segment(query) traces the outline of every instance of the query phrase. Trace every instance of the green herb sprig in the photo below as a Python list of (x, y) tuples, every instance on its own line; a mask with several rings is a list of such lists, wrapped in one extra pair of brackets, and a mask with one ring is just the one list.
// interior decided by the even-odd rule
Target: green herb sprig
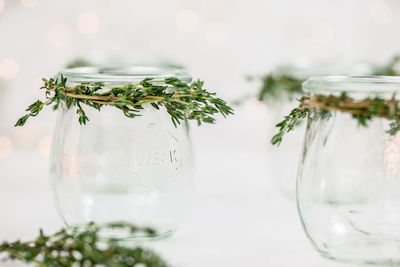
[(18, 260), (41, 267), (66, 267), (81, 266), (90, 267), (99, 266), (122, 267), (134, 266), (151, 267), (167, 267), (166, 262), (153, 252), (147, 249), (139, 247), (129, 247), (121, 246), (116, 240), (110, 239), (100, 239), (99, 234), (103, 227), (125, 230), (131, 233), (138, 233), (143, 232), (153, 234), (153, 230), (145, 228), (144, 229), (138, 228), (129, 224), (121, 223), (110, 224), (102, 227), (94, 223), (89, 223), (83, 228), (78, 228), (64, 229), (52, 235), (45, 235), (41, 229), (38, 237), (34, 240), (26, 242), (17, 241), (10, 243), (8, 242), (0, 243), (0, 255), (4, 252), (9, 260)]
[(257, 96), (258, 100), (263, 101), (269, 98), (275, 98), (281, 96), (282, 92), (286, 92), (289, 96), (289, 97), (301, 92), (302, 90), (302, 83), (305, 80), (298, 79), (288, 75), (271, 73), (262, 77), (262, 85), (259, 91)]
[(164, 107), (169, 114), (175, 127), (182, 121), (186, 119), (197, 121), (198, 125), (202, 123), (215, 123), (214, 115), (220, 113), (225, 117), (233, 113), (233, 109), (222, 99), (215, 97), (216, 94), (203, 89), (204, 83), (199, 80), (188, 84), (174, 77), (158, 80), (147, 78), (138, 83), (119, 86), (110, 86), (99, 82), (93, 83), (84, 83), (76, 85), (72, 87), (67, 87), (67, 78), (62, 77), (55, 79), (43, 79), (44, 85), (41, 89), (45, 90), (46, 101), (37, 100), (25, 110), (29, 113), (22, 117), (16, 122), (15, 126), (23, 126), (29, 118), (37, 116), (45, 106), (52, 105), (55, 110), (59, 108), (61, 102), (65, 102), (67, 108), (75, 107), (78, 115), (80, 124), (86, 124), (89, 119), (83, 108), (84, 105), (94, 108), (100, 111), (103, 106), (108, 105), (113, 106), (121, 110), (126, 117), (133, 118), (141, 115), (140, 112), (145, 104), (150, 104), (156, 109)]
[(367, 98), (363, 100), (355, 100), (347, 96), (345, 92), (338, 96), (325, 96), (321, 95), (313, 96), (305, 96), (298, 100), (300, 103), (298, 107), (294, 109), (279, 123), (276, 126), (279, 130), (277, 134), (271, 139), (271, 143), (278, 146), (281, 142), (284, 135), (291, 131), (307, 117), (311, 118), (311, 113), (319, 112), (323, 117), (337, 111), (348, 113), (362, 126), (368, 126), (368, 122), (377, 117), (385, 118), (392, 121), (389, 125), (390, 129), (386, 132), (393, 136), (400, 131), (400, 103), (396, 100), (394, 94), (392, 100), (386, 100), (377, 97), (373, 98)]
[(379, 65), (374, 66), (373, 74), (375, 75), (388, 76), (398, 76), (399, 74), (398, 64), (400, 63), (400, 55), (397, 55), (395, 56), (389, 60), (387, 64)]
[[(257, 94), (257, 98), (261, 101), (264, 101), (268, 99), (274, 99), (278, 98), (283, 95), (283, 91), (290, 98), (294, 97), (302, 92), (302, 83), (307, 79), (300, 79), (288, 74), (283, 74), (279, 72), (271, 72), (260, 77), (261, 81), (261, 86)], [(385, 64), (380, 64), (372, 65), (371, 75), (392, 76), (400, 75), (399, 71), (396, 67), (400, 62), (400, 55), (397, 55), (392, 58)], [(242, 102), (241, 100), (236, 102)]]
[[(274, 145), (279, 145), (282, 141), (283, 136), (287, 133), (292, 131), (295, 127), (301, 123), (304, 118), (306, 118), (309, 112), (309, 109), (305, 109), (298, 107), (299, 108), (295, 108), (287, 115), (286, 115), (282, 121), (275, 126), (279, 128), (279, 132), (272, 137), (271, 142)], [(302, 103), (305, 101), (304, 97), (299, 100), (300, 103)]]

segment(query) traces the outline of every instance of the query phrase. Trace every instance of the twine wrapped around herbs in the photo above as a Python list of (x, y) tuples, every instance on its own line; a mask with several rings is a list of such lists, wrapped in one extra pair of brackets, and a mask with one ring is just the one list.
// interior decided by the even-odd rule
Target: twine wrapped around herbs
[(369, 121), (377, 117), (385, 118), (392, 122), (389, 124), (390, 128), (387, 132), (391, 135), (395, 135), (400, 129), (400, 101), (395, 99), (395, 94), (389, 101), (378, 97), (359, 100), (355, 100), (347, 96), (347, 93), (343, 93), (339, 96), (335, 96), (331, 95), (327, 96), (320, 95), (312, 96), (305, 96), (299, 99), (300, 105), (291, 111), (289, 115), (285, 116), (283, 121), (282, 121), (275, 126), (279, 128), (279, 132), (272, 138), (271, 143), (274, 144), (280, 144), (285, 133), (292, 131), (296, 126), (312, 112), (320, 112), (324, 115), (329, 114), (332, 112), (343, 112), (351, 114), (353, 118), (357, 120), (360, 125), (367, 126)]
[(102, 107), (106, 105), (113, 106), (121, 110), (126, 117), (133, 118), (141, 115), (140, 112), (145, 104), (149, 104), (158, 110), (163, 106), (168, 112), (175, 127), (183, 120), (196, 120), (199, 125), (202, 123), (215, 123), (214, 115), (220, 113), (225, 117), (233, 113), (233, 109), (222, 99), (215, 97), (215, 93), (211, 93), (203, 88), (204, 83), (199, 80), (188, 84), (175, 77), (156, 80), (149, 78), (145, 79), (138, 83), (118, 86), (111, 86), (100, 82), (90, 83), (82, 83), (71, 87), (67, 86), (67, 79), (62, 76), (57, 79), (43, 79), (44, 85), (41, 89), (45, 90), (46, 101), (43, 102), (39, 100), (29, 106), (26, 110), (29, 113), (22, 117), (16, 122), (15, 126), (23, 126), (28, 118), (37, 116), (44, 106), (53, 105), (53, 109), (58, 109), (61, 102), (65, 103), (67, 108), (76, 107), (76, 111), (79, 116), (79, 124), (85, 124), (89, 119), (81, 105), (86, 105), (100, 111)]
[(313, 96), (304, 98), (299, 107), (301, 109), (322, 109), (328, 111), (339, 111), (349, 113), (356, 116), (365, 115), (375, 115), (389, 119), (393, 119), (398, 116), (399, 106), (399, 101), (395, 100), (395, 94), (391, 100), (384, 100), (379, 98), (358, 100), (354, 100), (346, 95), (347, 94), (343, 94), (339, 97), (335, 96)]

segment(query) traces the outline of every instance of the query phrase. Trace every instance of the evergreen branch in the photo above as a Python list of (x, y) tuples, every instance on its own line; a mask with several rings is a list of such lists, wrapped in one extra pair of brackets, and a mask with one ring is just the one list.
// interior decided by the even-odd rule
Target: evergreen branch
[(43, 267), (58, 267), (83, 266), (88, 267), (101, 266), (124, 267), (132, 266), (155, 267), (167, 267), (167, 264), (157, 255), (152, 251), (139, 247), (129, 247), (121, 246), (116, 240), (110, 239), (101, 239), (99, 234), (104, 227), (123, 230), (135, 234), (139, 233), (154, 234), (153, 230), (145, 228), (138, 228), (129, 224), (121, 223), (115, 223), (106, 225), (102, 227), (93, 223), (89, 223), (83, 228), (78, 228), (64, 229), (52, 235), (45, 235), (41, 229), (39, 235), (35, 240), (27, 242), (16, 241), (11, 243), (7, 242), (0, 243), (0, 255), (3, 253), (7, 254), (7, 259), (12, 260), (19, 260), (28, 263), (32, 263), (36, 266)]
[(222, 99), (215, 97), (215, 93), (209, 92), (203, 88), (204, 83), (201, 81), (196, 81), (190, 84), (185, 83), (178, 79), (173, 77), (160, 80), (145, 79), (137, 84), (130, 84), (121, 86), (111, 87), (102, 83), (84, 83), (71, 87), (67, 87), (67, 79), (62, 76), (58, 79), (43, 79), (46, 98), (46, 103), (38, 100), (26, 109), (28, 113), (22, 117), (16, 122), (15, 126), (23, 126), (29, 118), (37, 116), (44, 106), (53, 105), (53, 109), (58, 109), (60, 102), (64, 101), (67, 107), (76, 107), (76, 111), (79, 116), (79, 124), (85, 124), (89, 120), (81, 104), (100, 110), (105, 105), (111, 105), (121, 110), (126, 117), (133, 118), (139, 116), (144, 104), (151, 104), (154, 108), (159, 109), (162, 105), (170, 115), (175, 127), (183, 120), (188, 119), (197, 121), (199, 125), (202, 123), (215, 123), (214, 115), (220, 113), (225, 117), (233, 113), (233, 109)]

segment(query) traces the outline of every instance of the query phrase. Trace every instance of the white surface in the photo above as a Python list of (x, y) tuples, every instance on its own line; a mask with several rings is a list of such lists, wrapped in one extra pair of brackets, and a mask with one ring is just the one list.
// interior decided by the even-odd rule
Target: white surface
[[(10, 80), (0, 79), (0, 136), (9, 137), (15, 147), (12, 155), (5, 160), (0, 160), (0, 240), (27, 239), (36, 235), (40, 226), (50, 233), (62, 226), (54, 208), (48, 184), (47, 161), (38, 153), (37, 146), (42, 138), (51, 134), (55, 116), (48, 110), (32, 121), (23, 130), (15, 131), (12, 125), (27, 106), (37, 99), (40, 77), (50, 77), (75, 56), (86, 56), (98, 62), (107, 60), (146, 61), (170, 60), (188, 66), (194, 76), (205, 80), (207, 88), (228, 99), (257, 90), (257, 85), (246, 82), (245, 75), (264, 74), (278, 63), (301, 58), (322, 59), (340, 56), (347, 59), (359, 58), (382, 62), (398, 52), (400, 36), (398, 32), (400, 6), (397, 0), (385, 1), (390, 10), (381, 14), (372, 8), (382, 0), (330, 1), (308, 0), (299, 1), (287, 0), (256, 0), (250, 1), (228, 0), (112, 1), (40, 0), (34, 8), (25, 7), (18, 0), (5, 0), (5, 7), (0, 13), (0, 61), (10, 57), (18, 63), (19, 70), (15, 78)], [(171, 239), (152, 244), (175, 266), (195, 267), (216, 266), (341, 266), (321, 258), (314, 250), (301, 229), (294, 203), (282, 198), (269, 181), (264, 168), (263, 154), (265, 143), (263, 121), (248, 122), (240, 113), (237, 118), (221, 121), (216, 125), (193, 129), (198, 161), (196, 201), (191, 214), (178, 232)], [(100, 23), (98, 32), (90, 35), (82, 32), (82, 15), (89, 11), (97, 14)], [(186, 10), (197, 15), (191, 27), (194, 32), (184, 32), (177, 22), (179, 14)]]
[[(240, 110), (237, 117), (225, 121), (221, 119), (217, 125), (200, 127), (193, 126), (193, 136), (197, 153), (198, 171), (196, 195), (192, 212), (176, 234), (169, 239), (147, 244), (160, 252), (173, 266), (197, 267), (212, 266), (242, 267), (247, 266), (328, 266), (340, 266), (344, 265), (321, 258), (308, 241), (301, 227), (294, 202), (282, 197), (266, 176), (263, 153), (265, 145), (263, 123), (247, 121)], [(0, 240), (5, 239), (11, 241), (18, 238), (24, 240), (34, 237), (41, 226), (48, 234), (63, 226), (56, 212), (48, 184), (47, 161), (35, 150), (30, 151), (14, 151), (10, 158), (0, 161), (0, 215)], [(21, 266), (17, 264), (8, 262), (0, 266)], [(237, 125), (243, 125), (239, 130)]]

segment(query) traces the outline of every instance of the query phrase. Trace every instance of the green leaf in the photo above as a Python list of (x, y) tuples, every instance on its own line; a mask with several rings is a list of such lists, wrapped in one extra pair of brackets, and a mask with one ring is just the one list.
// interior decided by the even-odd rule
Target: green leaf
[(24, 117), (19, 118), (17, 122), (15, 123), (14, 127), (21, 126), (22, 126), (26, 123), (27, 119), (31, 116), (28, 114), (26, 115), (22, 116)]

